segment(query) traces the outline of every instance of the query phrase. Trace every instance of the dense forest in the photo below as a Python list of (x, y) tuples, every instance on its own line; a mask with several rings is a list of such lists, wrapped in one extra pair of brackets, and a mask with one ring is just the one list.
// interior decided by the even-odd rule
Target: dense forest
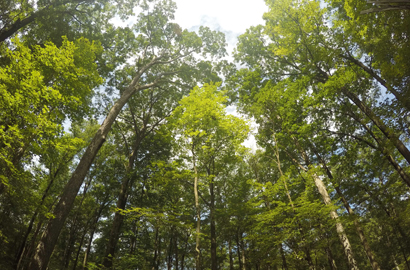
[[(410, 270), (410, 0), (266, 0), (269, 11), (262, 15), (265, 24), (251, 27), (240, 37), (230, 59), (224, 33), (202, 26), (194, 31), (183, 29), (173, 21), (177, 5), (170, 0), (0, 0), (0, 269), (118, 269), (204, 269), (254, 270), (329, 269)], [(254, 135), (257, 149), (247, 149), (245, 141)], [(228, 105), (237, 109), (238, 114), (227, 114)], [(127, 27), (115, 22), (122, 20), (132, 21)]]

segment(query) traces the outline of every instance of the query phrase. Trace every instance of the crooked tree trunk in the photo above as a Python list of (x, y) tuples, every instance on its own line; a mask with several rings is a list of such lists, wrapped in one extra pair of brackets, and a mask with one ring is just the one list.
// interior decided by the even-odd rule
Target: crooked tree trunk
[(105, 141), (106, 137), (119, 113), (132, 95), (137, 91), (153, 87), (158, 83), (158, 81), (142, 86), (137, 85), (141, 76), (151, 67), (158, 63), (159, 58), (154, 58), (150, 63), (140, 70), (118, 100), (116, 101), (90, 143), (70, 179), (64, 188), (62, 195), (53, 212), (55, 218), (50, 219), (39, 243), (37, 247), (36, 252), (30, 264), (30, 270), (46, 270), (52, 253), (57, 242), (58, 237), (72, 207), (78, 192), (99, 150)]

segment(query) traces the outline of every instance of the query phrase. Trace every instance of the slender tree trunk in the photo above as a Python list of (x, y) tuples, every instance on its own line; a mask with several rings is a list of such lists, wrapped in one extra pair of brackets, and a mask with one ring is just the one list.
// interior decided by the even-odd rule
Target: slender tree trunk
[(288, 270), (288, 268), (286, 258), (284, 253), (283, 246), (282, 244), (279, 244), (279, 248), (282, 260), (282, 269), (287, 270)]
[(86, 267), (89, 254), (90, 253), (94, 235), (95, 231), (96, 231), (98, 222), (104, 209), (108, 202), (107, 202), (100, 204), (100, 205), (97, 211), (94, 219), (92, 224), (91, 225), (90, 237), (89, 238), (86, 251), (85, 252), (82, 267), (83, 270), (87, 269), (87, 267)]
[(213, 178), (210, 182), (209, 186), (210, 192), (210, 219), (211, 245), (211, 270), (217, 270), (217, 251), (216, 236), (215, 215), (215, 201), (214, 186), (214, 182)]
[(333, 175), (325, 162), (315, 149), (314, 150), (314, 151), (318, 157), (324, 169), (332, 183), (338, 195), (341, 199), (345, 208), (349, 214), (353, 217), (355, 228), (358, 234), (362, 244), (373, 270), (380, 270), (380, 267), (376, 260), (369, 244), (363, 230), (360, 225), (354, 212), (350, 205), (343, 195), (338, 185), (334, 183), (334, 179)]
[(175, 257), (175, 270), (178, 270), (179, 268), (179, 258), (178, 243), (178, 235), (176, 234), (174, 238), (175, 239), (174, 241)]
[(234, 270), (233, 257), (232, 248), (232, 244), (230, 239), (228, 243), (229, 253), (229, 258), (230, 270)]
[(189, 239), (191, 234), (188, 231), (186, 241), (185, 240), (185, 245), (181, 258), (181, 270), (184, 270), (185, 256), (187, 252)]
[(192, 145), (193, 163), (194, 171), (195, 175), (194, 182), (194, 194), (195, 198), (196, 216), (197, 221), (196, 232), (196, 244), (195, 249), (196, 253), (195, 260), (196, 266), (196, 270), (201, 270), (200, 255), (200, 220), (201, 222), (200, 213), (199, 197), (198, 192), (198, 175), (194, 151), (194, 145)]
[(152, 270), (155, 270), (156, 268), (157, 256), (158, 258), (159, 242), (158, 240), (159, 236), (159, 231), (158, 226), (155, 231), (155, 247), (153, 261), (153, 265)]
[(236, 240), (237, 252), (239, 265), (239, 269), (242, 270), (243, 270), (243, 263), (241, 253), (240, 241), (239, 236), (239, 228), (238, 228), (236, 236)]
[(242, 233), (240, 233), (239, 236), (240, 240), (241, 254), (242, 266), (242, 270), (246, 270), (246, 260), (245, 251), (245, 247), (242, 235)]
[(85, 228), (80, 241), (79, 244), (77, 251), (76, 256), (74, 261), (73, 270), (77, 270), (76, 269), (78, 262), (79, 257), (83, 244), (85, 237), (87, 233), (88, 228)]
[[(332, 209), (330, 212), (330, 217), (336, 221), (336, 230), (343, 247), (344, 251), (345, 254), (348, 260), (349, 268), (353, 270), (357, 270), (360, 268), (358, 268), (356, 260), (355, 260), (351, 246), (347, 236), (344, 230), (344, 228), (339, 219), (339, 217), (335, 210)], [(324, 184), (320, 178), (315, 174), (313, 174), (314, 181), (316, 186), (324, 201), (326, 205), (331, 206), (333, 205), (329, 196), (326, 188)]]
[(328, 245), (325, 249), (325, 250), (328, 260), (329, 265), (331, 270), (337, 270), (337, 267), (335, 261), (333, 257), (333, 255), (329, 246)]
[(40, 203), (32, 217), (29, 223), (29, 225), (26, 232), (24, 236), (15, 260), (16, 264), (16, 269), (19, 269), (21, 262), (22, 256), (26, 247), (28, 236), (29, 236), (31, 232), (36, 218), (38, 214), (40, 208), (43, 204), (45, 200), (48, 195), (48, 193), (52, 186), (60, 170), (60, 168), (58, 168), (53, 175), (49, 175), (52, 176), (49, 178), (51, 178), (47, 186), (47, 187), (42, 196)]
[[(114, 259), (116, 247), (119, 239), (122, 225), (124, 220), (124, 216), (119, 211), (115, 211), (113, 223), (111, 227), (110, 236), (108, 242), (105, 256), (103, 260), (103, 264), (104, 268), (108, 269), (112, 269), (112, 260)], [(126, 171), (126, 175), (124, 180), (121, 185), (121, 189), (118, 198), (116, 207), (121, 210), (125, 210), (128, 197), (128, 191), (130, 187), (131, 177), (131, 171), (133, 170), (134, 166), (135, 157), (138, 151), (137, 152), (137, 147), (130, 156), (129, 159)]]
[[(275, 144), (275, 150), (276, 160), (277, 166), (284, 184), (286, 194), (291, 205), (293, 213), (296, 214), (296, 210), (292, 199), (289, 192), (286, 179), (281, 169), (281, 163), (280, 159), (278, 142), (277, 142), (275, 134), (274, 133), (272, 134)], [(305, 246), (301, 248), (303, 249), (306, 256), (305, 255), (305, 260), (307, 261), (310, 270), (314, 270), (316, 269), (311, 258), (310, 252), (309, 248)], [(306, 240), (304, 236), (304, 232), (298, 218), (296, 218), (299, 230), (302, 237), (302, 242), (306, 244)]]
[[(358, 270), (357, 262), (355, 260), (351, 246), (342, 224), (337, 213), (334, 209), (330, 209), (330, 217), (336, 221), (336, 230), (342, 245), (343, 249), (348, 261), (349, 267), (352, 270)], [(318, 190), (321, 195), (325, 205), (330, 206), (334, 206), (327, 191), (326, 187), (323, 182), (318, 175), (314, 173), (313, 176), (314, 182)], [(299, 144), (296, 138), (295, 140), (297, 145), (299, 149), (301, 155), (305, 162), (309, 167), (310, 161), (308, 156), (304, 150)], [(303, 170), (306, 172), (309, 170), (306, 168), (296, 160), (291, 157), (294, 162)]]
[(67, 217), (73, 206), (75, 199), (84, 179), (87, 174), (92, 163), (99, 150), (105, 141), (107, 135), (110, 130), (113, 123), (120, 112), (129, 99), (135, 92), (155, 86), (158, 82), (141, 86), (137, 85), (142, 74), (154, 65), (158, 63), (159, 58), (154, 58), (152, 61), (139, 71), (130, 84), (113, 106), (100, 127), (80, 160), (78, 165), (64, 189), (60, 199), (55, 208), (53, 213), (56, 218), (50, 219), (39, 243), (37, 247), (36, 252), (30, 264), (30, 270), (46, 270), (48, 265), (49, 260), (53, 251), (59, 235)]
[(173, 231), (171, 228), (171, 233), (170, 233), (171, 235), (169, 243), (167, 261), (167, 266), (168, 270), (172, 270), (172, 266), (173, 252)]

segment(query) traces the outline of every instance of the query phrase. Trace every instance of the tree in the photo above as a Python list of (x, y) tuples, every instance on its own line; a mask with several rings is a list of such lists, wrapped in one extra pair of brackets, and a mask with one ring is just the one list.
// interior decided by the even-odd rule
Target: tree
[(196, 242), (196, 269), (202, 269), (200, 261), (200, 229), (201, 215), (198, 190), (199, 178), (204, 178), (208, 184), (209, 188), (209, 199), (211, 246), (211, 269), (217, 269), (216, 223), (215, 222), (216, 201), (215, 186), (218, 182), (218, 180), (224, 172), (224, 168), (230, 162), (235, 161), (235, 155), (241, 149), (240, 145), (248, 135), (249, 129), (245, 121), (233, 116), (226, 115), (224, 105), (227, 99), (222, 92), (217, 91), (218, 84), (204, 84), (203, 88), (196, 87), (191, 91), (189, 96), (183, 98), (180, 102), (181, 106), (177, 107), (173, 115), (175, 119), (174, 125), (180, 137), (179, 142), (184, 147), (184, 151), (188, 152), (189, 162), (192, 162), (194, 174), (194, 183), (195, 205), (197, 213)]
[(201, 28), (198, 35), (185, 31), (178, 31), (178, 25), (167, 22), (172, 16), (175, 7), (169, 2), (159, 2), (150, 12), (150, 6), (147, 2), (142, 6), (146, 13), (139, 14), (139, 20), (135, 26), (139, 28), (135, 46), (141, 48), (141, 54), (137, 56), (136, 71), (130, 83), (122, 92), (119, 98), (114, 104), (81, 159), (71, 178), (67, 184), (54, 211), (55, 218), (49, 221), (47, 227), (37, 248), (36, 254), (31, 263), (32, 269), (45, 269), (62, 227), (72, 207), (74, 200), (92, 163), (120, 111), (134, 93), (146, 89), (154, 89), (158, 87), (165, 87), (166, 84), (185, 83), (187, 74), (183, 74), (191, 67), (195, 70), (195, 66), (189, 66), (196, 61), (191, 54), (195, 52), (205, 54), (220, 55), (224, 53), (222, 46), (215, 46), (215, 44), (224, 44), (223, 36), (213, 33), (205, 28)]

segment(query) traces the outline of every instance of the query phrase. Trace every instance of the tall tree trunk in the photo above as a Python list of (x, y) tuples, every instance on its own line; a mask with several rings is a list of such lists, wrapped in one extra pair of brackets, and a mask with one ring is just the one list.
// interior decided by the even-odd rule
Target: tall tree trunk
[(153, 261), (153, 265), (152, 270), (155, 270), (156, 268), (157, 259), (158, 255), (159, 245), (159, 231), (158, 227), (156, 227), (155, 234), (155, 247)]
[(174, 241), (175, 257), (175, 270), (178, 270), (179, 268), (179, 258), (178, 241), (178, 234), (175, 234)]
[[(336, 230), (342, 245), (346, 257), (348, 261), (349, 267), (352, 270), (358, 270), (357, 262), (354, 257), (353, 251), (343, 226), (336, 211), (334, 209), (330, 209), (330, 217), (336, 221)], [(327, 191), (326, 187), (323, 182), (315, 172), (312, 176), (313, 176), (314, 182), (318, 190), (321, 195), (325, 205), (330, 206), (334, 206)], [(305, 151), (300, 145), (297, 139), (294, 137), (296, 144), (303, 159), (308, 166), (310, 165), (310, 161), (308, 156)], [(308, 169), (298, 162), (297, 160), (290, 156), (293, 161), (303, 170), (308, 173)]]
[(85, 252), (83, 261), (82, 268), (83, 270), (87, 269), (87, 262), (89, 254), (90, 253), (93, 240), (94, 234), (97, 228), (98, 221), (102, 213), (102, 212), (106, 205), (105, 203), (104, 203), (100, 205), (96, 215), (94, 219), (93, 223), (91, 226), (90, 236), (88, 241), (87, 248)]
[(16, 269), (20, 268), (21, 261), (23, 257), (24, 250), (26, 249), (27, 240), (29, 235), (30, 235), (32, 229), (40, 208), (43, 204), (53, 183), (56, 176), (59, 171), (59, 169), (58, 169), (50, 180), (45, 191), (44, 192), (39, 205), (33, 215), (29, 223), (29, 225), (25, 234), (23, 238), (23, 240), (17, 253), (15, 262), (16, 264)]
[(341, 199), (345, 208), (349, 214), (353, 217), (355, 228), (358, 234), (362, 244), (373, 270), (380, 270), (380, 266), (379, 265), (375, 259), (373, 252), (365, 236), (364, 232), (359, 223), (357, 217), (354, 212), (350, 205), (343, 195), (339, 187), (335, 182), (334, 184), (334, 179), (333, 175), (324, 160), (318, 153), (314, 147), (314, 151), (318, 157), (326, 173), (333, 184), (334, 187), (338, 195)]
[(185, 243), (185, 247), (182, 254), (181, 259), (181, 270), (184, 270), (185, 256), (187, 251), (189, 239), (190, 238), (190, 234), (188, 231), (187, 236)]
[[(344, 230), (344, 228), (339, 219), (338, 215), (334, 209), (330, 210), (330, 217), (336, 221), (336, 230), (343, 247), (344, 251), (345, 254), (348, 260), (349, 268), (353, 270), (357, 270), (360, 268), (358, 268), (356, 260), (355, 260), (351, 246), (347, 236)], [(331, 206), (333, 205), (329, 196), (326, 188), (324, 184), (320, 178), (315, 174), (313, 174), (314, 181), (317, 188), (322, 197), (322, 198), (326, 205)]]
[(231, 239), (230, 238), (228, 242), (229, 256), (229, 260), (230, 270), (234, 270), (233, 258), (232, 247)]
[[(275, 143), (275, 147), (276, 163), (285, 187), (286, 194), (291, 205), (293, 213), (296, 214), (296, 210), (292, 199), (290, 195), (290, 193), (288, 189), (286, 178), (283, 173), (281, 169), (281, 164), (279, 152), (279, 146), (274, 133), (272, 135)], [(310, 270), (314, 270), (316, 269), (311, 257), (309, 248), (304, 246), (302, 248), (306, 256), (305, 257), (306, 262), (308, 263), (309, 267)], [(298, 223), (298, 228), (302, 237), (302, 242), (306, 244), (306, 240), (304, 236), (304, 232), (298, 218), (296, 216), (297, 225)]]
[(246, 260), (245, 251), (245, 247), (242, 234), (241, 232), (239, 235), (240, 240), (241, 254), (242, 266), (242, 270), (246, 270)]
[(110, 110), (104, 121), (101, 125), (85, 152), (67, 184), (64, 188), (62, 195), (53, 212), (55, 218), (50, 219), (39, 243), (37, 247), (36, 252), (30, 264), (30, 270), (46, 270), (48, 265), (49, 260), (53, 251), (59, 235), (67, 217), (73, 206), (75, 199), (84, 179), (87, 174), (92, 163), (99, 150), (105, 141), (107, 135), (110, 130), (113, 123), (120, 112), (129, 99), (135, 92), (155, 86), (159, 81), (153, 83), (141, 86), (137, 85), (141, 76), (151, 67), (158, 63), (159, 57), (155, 57), (151, 62), (142, 68), (133, 79), (131, 83), (126, 89)]
[(196, 164), (194, 149), (194, 145), (192, 145), (193, 163), (195, 177), (194, 180), (194, 194), (195, 198), (196, 216), (197, 221), (196, 232), (196, 244), (195, 248), (196, 256), (195, 255), (196, 270), (201, 270), (200, 255), (200, 220), (201, 222), (200, 215), (200, 207), (199, 203), (198, 186), (198, 174)]
[(217, 252), (216, 235), (215, 214), (215, 202), (214, 185), (214, 181), (212, 178), (209, 185), (210, 193), (210, 223), (211, 243), (211, 270), (217, 270)]
[[(106, 250), (106, 253), (103, 260), (103, 264), (104, 268), (108, 269), (112, 269), (112, 260), (114, 259), (116, 247), (120, 236), (121, 229), (124, 219), (124, 215), (117, 211), (115, 211), (113, 223), (111, 227), (110, 234)], [(133, 150), (132, 154), (129, 157), (128, 164), (126, 169), (125, 178), (121, 184), (121, 189), (118, 198), (116, 207), (121, 210), (125, 210), (128, 197), (129, 190), (131, 186), (131, 173), (134, 167), (134, 162), (138, 151), (139, 141)]]
[(79, 257), (83, 244), (85, 237), (87, 233), (88, 227), (87, 229), (88, 225), (84, 230), (84, 231), (80, 240), (76, 255), (73, 266), (73, 270), (77, 270), (76, 269), (78, 262)]
[(279, 248), (282, 260), (282, 269), (287, 270), (288, 270), (288, 268), (286, 258), (284, 252), (282, 242), (280, 245), (279, 243)]
[(168, 270), (172, 270), (173, 251), (173, 230), (172, 228), (170, 233), (171, 235), (169, 242), (168, 252), (167, 261), (167, 266)]
[(238, 255), (239, 269), (242, 270), (243, 270), (243, 263), (241, 253), (240, 241), (239, 236), (239, 227), (237, 230), (236, 239), (237, 255)]

